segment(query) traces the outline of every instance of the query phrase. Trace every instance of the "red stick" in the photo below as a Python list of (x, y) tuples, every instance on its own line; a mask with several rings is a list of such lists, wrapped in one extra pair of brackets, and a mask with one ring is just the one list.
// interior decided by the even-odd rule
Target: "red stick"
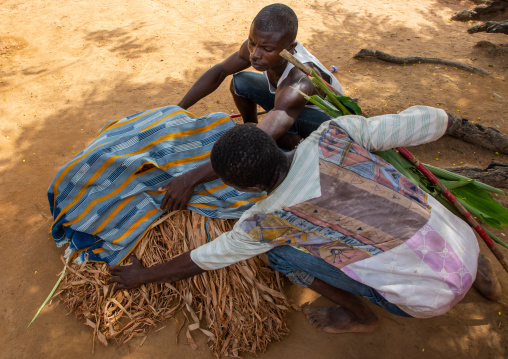
[(508, 263), (494, 242), (472, 215), (442, 183), (414, 156), (404, 147), (397, 147), (396, 149), (418, 169), (430, 181), (441, 189), (443, 194), (456, 208), (467, 221), (477, 232), (491, 250), (507, 272), (508, 272)]

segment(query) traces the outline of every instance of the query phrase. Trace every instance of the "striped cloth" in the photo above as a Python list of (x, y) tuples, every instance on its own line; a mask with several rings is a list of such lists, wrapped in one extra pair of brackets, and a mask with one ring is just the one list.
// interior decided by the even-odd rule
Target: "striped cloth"
[[(76, 263), (82, 263), (88, 256), (88, 260), (117, 264), (127, 256), (157, 218), (164, 213), (159, 209), (164, 193), (158, 192), (158, 188), (166, 184), (172, 179), (207, 161), (213, 144), (225, 131), (234, 126), (234, 122), (224, 113), (217, 113), (198, 118), (176, 106), (169, 106), (138, 113), (119, 120), (108, 122), (94, 141), (59, 170), (48, 190), (50, 209), (54, 217), (51, 233), (59, 247), (69, 243), (69, 251), (77, 251)], [(242, 193), (226, 185), (218, 179), (197, 186), (187, 208), (206, 216), (218, 218), (237, 218), (257, 201), (266, 196), (262, 194)]]

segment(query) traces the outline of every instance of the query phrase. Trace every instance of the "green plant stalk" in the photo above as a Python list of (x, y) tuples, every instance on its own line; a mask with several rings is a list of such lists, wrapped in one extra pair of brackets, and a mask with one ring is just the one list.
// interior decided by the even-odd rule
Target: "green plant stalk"
[(40, 313), (47, 303), (51, 298), (63, 279), (65, 275), (67, 267), (67, 266), (72, 255), (71, 253), (67, 258), (66, 263), (62, 272), (57, 282), (50, 293), (41, 306), (31, 321), (28, 325), (26, 329), (27, 330), (30, 326), (36, 319)]
[(344, 115), (348, 115), (351, 114), (349, 110), (336, 98), (337, 95), (332, 91), (324, 81), (315, 71), (316, 70), (311, 69), (312, 73), (312, 77), (311, 81), (315, 86), (319, 88), (329, 97), (332, 102), (332, 104), (340, 110)]
[(297, 89), (296, 89), (306, 100), (321, 108), (326, 113), (333, 117), (337, 117), (342, 115), (343, 114), (339, 110), (335, 108), (328, 102), (324, 100), (320, 97), (316, 95), (312, 96), (309, 96)]
[(489, 236), (496, 242), (504, 247), (508, 249), (508, 244), (507, 244), (499, 238), (486, 228), (482, 226), (482, 227)]
[[(451, 172), (445, 170), (428, 164), (424, 164), (433, 174), (442, 178), (446, 180), (462, 180), (471, 181), (471, 179), (467, 177)], [(499, 194), (506, 196), (503, 191), (497, 188), (488, 185), (476, 180), (473, 180), (475, 185), (476, 185), (487, 191)]]

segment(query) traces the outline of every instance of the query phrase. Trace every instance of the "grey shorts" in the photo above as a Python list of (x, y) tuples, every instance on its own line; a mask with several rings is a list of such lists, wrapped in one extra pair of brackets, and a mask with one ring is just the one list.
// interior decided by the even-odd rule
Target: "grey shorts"
[[(262, 107), (265, 111), (271, 111), (274, 107), (275, 94), (270, 93), (267, 79), (263, 74), (254, 72), (245, 71), (233, 74), (233, 84), (235, 92), (238, 96), (246, 98)], [(324, 122), (330, 120), (330, 116), (315, 109), (305, 107), (300, 114), (291, 128), (287, 133), (294, 134), (298, 134), (303, 138), (307, 137), (314, 131)]]

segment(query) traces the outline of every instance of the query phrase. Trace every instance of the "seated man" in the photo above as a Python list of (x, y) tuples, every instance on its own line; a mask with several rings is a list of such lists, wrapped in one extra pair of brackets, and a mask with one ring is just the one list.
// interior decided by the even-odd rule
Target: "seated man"
[[(252, 22), (248, 39), (241, 45), (239, 50), (220, 63), (214, 66), (202, 75), (179, 103), (179, 107), (187, 109), (201, 99), (216, 90), (228, 75), (233, 75), (231, 90), (235, 102), (246, 123), (258, 123), (257, 112), (257, 104), (268, 112), (257, 126), (275, 139), (281, 148), (292, 149), (304, 138), (319, 127), (321, 123), (331, 118), (316, 106), (308, 103), (298, 90), (311, 96), (317, 92), (307, 76), (278, 54), (284, 49), (293, 54), (297, 59), (311, 67), (333, 86), (338, 93), (343, 93), (340, 83), (325, 67), (296, 40), (298, 25), (297, 16), (291, 8), (282, 4), (272, 4), (262, 9)], [(195, 186), (217, 177), (208, 163), (198, 168), (176, 179), (162, 189), (167, 192), (162, 207), (170, 210), (185, 209)], [(251, 66), (264, 74), (242, 71)]]
[(435, 140), (444, 134), (449, 121), (445, 111), (417, 105), (396, 115), (384, 115), (367, 119), (360, 116), (346, 116), (324, 123), (292, 152), (283, 153), (266, 133), (253, 126), (243, 125), (232, 127), (214, 145), (211, 155), (212, 166), (223, 182), (239, 190), (257, 193), (266, 191), (268, 195), (245, 212), (232, 230), (211, 242), (157, 266), (144, 268), (134, 256), (132, 266), (111, 266), (111, 283), (117, 283), (116, 289), (133, 288), (147, 282), (180, 280), (210, 270), (218, 269), (266, 252), (273, 268), (285, 274), (296, 284), (307, 286), (333, 301), (337, 306), (319, 309), (306, 308), (304, 312), (310, 322), (321, 330), (335, 333), (373, 331), (378, 325), (377, 315), (357, 296), (361, 296), (396, 315), (424, 318), (443, 314), (461, 300), (474, 282), (483, 294), (493, 298), (500, 294), (500, 288), (488, 260), (478, 260), (479, 249), (476, 238), (470, 227), (394, 169), (391, 165), (370, 152), (397, 146), (412, 146)]
[[(257, 114), (257, 104), (269, 113), (263, 119), (263, 129), (277, 141), (284, 136), (286, 142), (290, 142), (294, 145), (314, 131), (323, 122), (331, 118), (319, 108), (309, 103), (298, 93), (297, 89), (309, 95), (315, 94), (316, 90), (308, 78), (285, 59), (278, 55), (284, 48), (292, 53), (297, 59), (313, 68), (342, 95), (342, 88), (338, 80), (322, 65), (320, 61), (296, 40), (298, 28), (298, 19), (293, 10), (284, 4), (273, 4), (263, 8), (255, 17), (251, 26), (248, 39), (241, 45), (239, 50), (220, 63), (211, 68), (201, 76), (177, 106), (187, 109), (204, 97), (215, 91), (228, 75), (233, 75), (231, 90), (235, 102), (245, 122), (258, 123)], [(251, 67), (264, 74), (242, 71)]]

